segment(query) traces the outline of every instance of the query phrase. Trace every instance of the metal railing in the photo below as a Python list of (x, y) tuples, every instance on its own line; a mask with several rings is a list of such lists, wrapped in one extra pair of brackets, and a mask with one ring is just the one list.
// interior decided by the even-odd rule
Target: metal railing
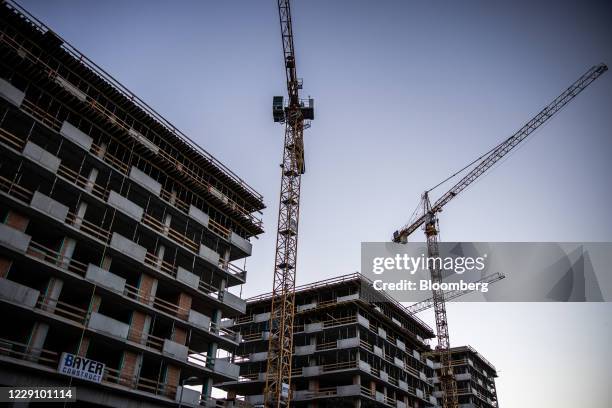
[[(62, 38), (58, 36), (62, 42), (62, 48), (77, 61), (87, 67), (112, 86), (121, 94), (157, 121), (165, 130), (174, 135), (192, 149), (200, 154), (217, 167), (231, 179), (261, 202), (262, 196), (238, 176), (208, 152), (194, 142), (187, 136), (181, 132), (162, 116), (134, 94), (123, 85)], [(33, 25), (42, 32), (51, 31), (48, 27), (17, 4), (11, 1), (6, 1), (7, 5), (15, 10), (25, 18)], [(17, 50), (22, 50), (29, 53), (34, 62), (39, 63), (43, 63), (40, 59), (29, 51), (14, 39), (4, 35), (2, 41), (12, 40)], [(58, 64), (79, 78), (80, 81), (86, 82), (87, 86), (96, 90), (100, 96), (105, 95), (104, 92), (82, 78), (79, 74), (76, 73), (57, 60)], [(39, 46), (28, 40), (24, 39), (31, 46), (40, 50)], [(106, 96), (103, 97), (114, 105)]]
[[(90, 180), (76, 171), (71, 169), (63, 163), (60, 163), (57, 172), (58, 176), (73, 184), (90, 192), (105, 202), (108, 197), (109, 193), (108, 189)], [(142, 222), (161, 234), (167, 236), (174, 241), (184, 246), (197, 254), (199, 250), (198, 243), (172, 228), (164, 224), (148, 213), (143, 213)], [(100, 147), (94, 144), (91, 149), (97, 155), (103, 154), (102, 158), (122, 173), (127, 174), (128, 170), (124, 163), (107, 152), (103, 152)], [(25, 145), (25, 140), (4, 129), (0, 128), (0, 140), (9, 145), (21, 151), (22, 151)], [(162, 189), (161, 197), (171, 205), (182, 211), (188, 216), (189, 206), (183, 201), (176, 198), (172, 198), (171, 194)], [(229, 239), (231, 231), (214, 220), (209, 219), (207, 228), (212, 232), (220, 236), (225, 239)], [(233, 264), (220, 260), (220, 267), (229, 273), (239, 276), (243, 276), (246, 272)]]

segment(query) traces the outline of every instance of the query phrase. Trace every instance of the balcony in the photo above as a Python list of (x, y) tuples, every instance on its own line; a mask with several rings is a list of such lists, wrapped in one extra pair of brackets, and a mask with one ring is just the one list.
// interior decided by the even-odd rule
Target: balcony
[(0, 95), (5, 99), (17, 107), (20, 107), (25, 96), (25, 93), (11, 84), (11, 83), (5, 80), (0, 78)]
[[(93, 182), (61, 163), (60, 159), (31, 142), (26, 143), (23, 139), (4, 129), (0, 129), (0, 140), (19, 151), (42, 166), (55, 173), (63, 179), (89, 192), (140, 222), (140, 208), (126, 199)], [(159, 186), (159, 193), (157, 193), (159, 183), (149, 177), (136, 168), (129, 170), (130, 178), (188, 216), (195, 219), (212, 232), (221, 237), (250, 256), (250, 242), (213, 220), (206, 214), (192, 205), (181, 201)], [(197, 244), (180, 233), (169, 228), (145, 213), (141, 221), (196, 253), (199, 249)], [(88, 137), (67, 122), (63, 122), (61, 130), (64, 136), (85, 148), (89, 143)], [(102, 154), (105, 161), (123, 174), (128, 174), (128, 170), (122, 162), (108, 153), (101, 150), (99, 146), (91, 143), (91, 152)], [(246, 272), (230, 264), (221, 263), (219, 267), (243, 280), (245, 279)]]
[[(85, 279), (95, 283), (123, 297), (152, 308), (169, 316), (189, 323), (199, 329), (231, 342), (237, 342), (240, 338), (239, 334), (227, 328), (220, 327), (210, 322), (210, 318), (192, 309), (184, 309), (173, 303), (159, 298), (150, 297), (141, 295), (139, 289), (126, 283), (124, 279), (92, 264), (86, 264), (65, 256), (32, 240), (25, 251), (30, 258), (55, 268), (59, 268), (75, 274)], [(83, 323), (86, 311), (80, 309), (79, 317), (78, 322)], [(0, 224), (0, 229), (2, 229), (5, 224)]]
[(104, 333), (112, 337), (115, 337), (121, 339), (127, 339), (130, 327), (128, 324), (121, 322), (117, 320), (96, 312), (92, 312), (90, 316), (87, 323), (88, 328), (95, 331)]
[(23, 306), (30, 308), (34, 308), (40, 295), (39, 291), (5, 278), (0, 278), (0, 299)]
[(4, 246), (17, 252), (25, 253), (30, 245), (31, 237), (21, 231), (11, 227), (11, 226), (2, 223), (0, 226), (0, 245)]
[[(59, 351), (40, 348), (33, 348), (25, 344), (5, 339), (0, 339), (0, 360), (8, 359), (13, 360), (23, 360), (51, 371), (55, 372), (59, 363), (60, 353)], [(119, 370), (110, 367), (106, 367), (102, 377), (102, 383), (109, 385), (119, 385), (127, 388), (133, 390), (143, 391), (155, 395), (168, 397), (173, 401), (176, 391), (176, 387), (166, 384), (162, 382), (137, 376), (128, 376), (121, 374)]]

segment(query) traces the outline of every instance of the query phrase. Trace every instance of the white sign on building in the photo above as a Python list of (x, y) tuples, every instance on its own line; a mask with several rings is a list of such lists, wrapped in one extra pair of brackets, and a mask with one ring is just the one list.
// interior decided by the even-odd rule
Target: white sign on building
[(105, 367), (105, 364), (89, 359), (69, 353), (62, 352), (58, 368), (58, 372), (67, 375), (89, 381), (99, 383), (101, 382)]

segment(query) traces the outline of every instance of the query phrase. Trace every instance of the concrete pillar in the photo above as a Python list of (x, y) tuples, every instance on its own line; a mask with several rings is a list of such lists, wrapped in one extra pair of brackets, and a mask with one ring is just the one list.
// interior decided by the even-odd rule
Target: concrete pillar
[(158, 284), (158, 280), (151, 276), (143, 273), (140, 278), (138, 288), (138, 292), (141, 302), (149, 304), (153, 304)]
[(96, 168), (92, 168), (88, 177), (88, 181), (86, 186), (85, 187), (86, 190), (90, 192), (92, 191), (93, 187), (95, 184), (98, 174), (98, 169)]
[[(319, 391), (319, 382), (318, 378), (311, 378), (308, 382), (308, 391)], [(317, 359), (315, 354), (309, 355), (309, 366), (315, 366), (318, 364)], [(310, 335), (309, 340), (310, 345), (317, 345), (317, 338), (316, 334), (314, 335)], [(316, 408), (318, 404), (315, 402), (311, 402), (308, 404), (308, 408)]]
[[(218, 329), (219, 330), (222, 317), (222, 311), (218, 309), (215, 309), (212, 314), (211, 319), (212, 324), (213, 322), (213, 326), (218, 333)], [(219, 294), (223, 294), (224, 290), (226, 289), (227, 283), (226, 279), (222, 279), (220, 282), (219, 289)]]
[[(208, 378), (203, 382), (202, 391), (202, 399), (210, 399), (213, 386), (213, 378)], [(212, 368), (217, 354), (218, 347), (217, 343), (209, 343), (207, 354), (213, 361), (207, 361), (206, 367)], [(217, 332), (219, 328), (222, 315), (221, 311), (219, 309), (215, 309), (212, 313), (211, 319), (212, 327), (214, 327)], [(221, 280), (221, 292), (225, 287), (225, 280)]]
[(55, 277), (50, 277), (46, 287), (45, 294), (43, 302), (42, 309), (47, 311), (54, 312), (63, 287), (63, 280)]
[(173, 205), (176, 203), (177, 195), (177, 193), (175, 189), (172, 189), (171, 193), (170, 194), (170, 198), (169, 202)]
[(73, 225), (77, 228), (80, 228), (81, 225), (87, 210), (88, 205), (86, 201), (81, 201), (77, 207), (76, 216), (75, 220)]
[(98, 149), (97, 155), (99, 158), (103, 158), (105, 155), (108, 147), (106, 143), (102, 142), (99, 146), (99, 151)]
[(207, 367), (212, 367), (212, 366), (217, 355), (217, 351), (218, 347), (216, 342), (210, 342), (208, 348), (207, 355), (210, 357), (211, 361), (207, 362)]
[(164, 234), (166, 234), (167, 235), (170, 228), (171, 223), (172, 219), (172, 215), (169, 213), (167, 213), (164, 218)]
[(161, 269), (162, 265), (165, 253), (165, 247), (163, 244), (159, 244), (156, 255), (158, 259), (157, 263), (157, 267)]
[(43, 347), (48, 333), (49, 327), (47, 323), (36, 321), (33, 325), (27, 347), (26, 351), (27, 357), (30, 361), (36, 362), (40, 356)]
[(29, 218), (23, 215), (12, 210), (9, 210), (5, 218), (4, 223), (9, 226), (20, 231), (25, 232), (29, 223)]
[(73, 256), (77, 241), (75, 239), (68, 237), (64, 237), (61, 245), (59, 250), (60, 256), (57, 263), (61, 268), (67, 269)]
[(212, 389), (213, 385), (213, 379), (211, 378), (206, 378), (203, 383), (202, 390), (201, 398), (204, 400), (211, 398)]

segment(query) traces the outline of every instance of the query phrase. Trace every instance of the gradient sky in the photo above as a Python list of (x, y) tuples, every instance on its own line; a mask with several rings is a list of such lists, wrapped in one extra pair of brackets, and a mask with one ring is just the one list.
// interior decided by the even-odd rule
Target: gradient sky
[[(304, 77), (304, 96), (315, 96), (316, 119), (306, 135), (307, 173), (303, 176), (298, 282), (305, 283), (358, 270), (360, 241), (388, 241), (393, 231), (407, 221), (423, 191), (513, 133), (595, 63), (612, 63), (612, 9), (610, 2), (578, 1), (310, 1), (294, 1), (293, 10), (299, 76)], [(272, 121), (271, 96), (286, 94), (276, 2), (272, 0), (219, 2), (24, 0), (20, 3), (127, 86), (262, 193), (268, 206), (264, 213), (266, 233), (254, 242), (254, 254), (248, 261), (248, 283), (241, 289), (246, 297), (271, 289), (283, 129)], [(451, 203), (440, 218), (443, 241), (612, 241), (612, 138), (612, 73), (606, 73), (497, 168)], [(472, 344), (499, 369), (498, 392), (501, 407), (608, 407), (612, 400), (611, 375), (612, 304), (543, 304), (457, 303), (448, 306), (452, 345)], [(433, 326), (432, 313), (422, 315)]]

